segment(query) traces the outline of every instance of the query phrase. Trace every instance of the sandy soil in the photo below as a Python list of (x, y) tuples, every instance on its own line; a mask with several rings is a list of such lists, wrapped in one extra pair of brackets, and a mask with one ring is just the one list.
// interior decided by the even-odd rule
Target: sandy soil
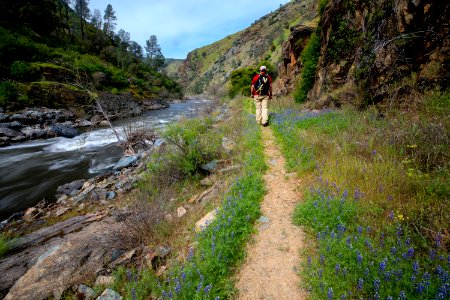
[(296, 204), (302, 198), (297, 189), (301, 182), (294, 173), (287, 174), (284, 168), (284, 160), (276, 143), (270, 127), (263, 127), (263, 134), (265, 153), (269, 168), (264, 176), (267, 192), (262, 203), (262, 216), (258, 223), (258, 233), (253, 237), (253, 241), (248, 246), (246, 260), (237, 275), (237, 287), (239, 291), (238, 299), (306, 299), (306, 294), (300, 287), (298, 272), (300, 258), (299, 253), (304, 244), (304, 233), (300, 228), (293, 225), (291, 216)]

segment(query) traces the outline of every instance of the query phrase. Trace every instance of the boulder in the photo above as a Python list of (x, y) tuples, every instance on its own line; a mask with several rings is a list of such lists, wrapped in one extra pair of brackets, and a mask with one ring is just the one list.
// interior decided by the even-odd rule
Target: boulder
[(85, 182), (84, 180), (78, 180), (71, 182), (58, 187), (56, 193), (62, 195), (71, 195), (72, 192), (76, 190), (80, 190), (83, 186)]
[(79, 299), (90, 300), (95, 299), (96, 294), (94, 290), (91, 288), (85, 285), (82, 284), (78, 286), (77, 291), (77, 299)]
[(22, 133), (30, 139), (42, 139), (47, 138), (48, 134), (48, 131), (40, 128), (26, 127), (21, 130)]
[(86, 120), (81, 120), (78, 124), (79, 127), (88, 127), (93, 125), (94, 124), (90, 121)]
[(205, 228), (215, 220), (217, 213), (217, 209), (214, 209), (205, 215), (205, 216), (195, 223), (195, 231), (198, 232), (202, 231)]
[(105, 286), (110, 285), (114, 283), (114, 277), (112, 276), (100, 276), (96, 278), (95, 284), (96, 286), (100, 285), (104, 285)]
[(178, 218), (182, 218), (187, 212), (187, 210), (182, 206), (181, 206), (177, 208), (177, 214)]
[(128, 167), (134, 164), (138, 161), (138, 157), (133, 155), (134, 156), (127, 156), (123, 157), (114, 165), (113, 169), (116, 170), (120, 170), (124, 168)]
[(77, 129), (74, 128), (67, 125), (54, 124), (56, 125), (51, 125), (49, 126), (50, 132), (53, 136), (60, 137), (72, 138), (78, 135), (78, 133)]
[(0, 122), (8, 122), (9, 120), (9, 115), (5, 114), (0, 112)]
[(115, 291), (111, 289), (107, 289), (96, 299), (99, 300), (122, 300), (122, 297)]
[(12, 138), (24, 135), (23, 133), (9, 128), (0, 128), (0, 137), (4, 136)]

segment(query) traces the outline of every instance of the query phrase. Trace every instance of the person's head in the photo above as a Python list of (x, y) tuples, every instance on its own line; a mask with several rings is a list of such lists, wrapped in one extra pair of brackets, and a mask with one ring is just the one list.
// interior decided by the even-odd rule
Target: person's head
[(261, 66), (260, 69), (261, 74), (262, 73), (266, 73), (267, 71), (266, 66)]

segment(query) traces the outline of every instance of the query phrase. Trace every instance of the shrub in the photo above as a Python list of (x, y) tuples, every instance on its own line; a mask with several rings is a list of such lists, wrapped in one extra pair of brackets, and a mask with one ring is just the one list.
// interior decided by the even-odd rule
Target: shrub
[(309, 91), (313, 86), (315, 81), (315, 74), (320, 53), (320, 37), (315, 33), (313, 33), (310, 38), (309, 42), (303, 50), (300, 58), (303, 64), (303, 68), (300, 81), (294, 93), (294, 97), (295, 101), (299, 103), (303, 102), (307, 99), (307, 95)]
[(187, 176), (194, 176), (201, 172), (201, 166), (204, 164), (220, 157), (220, 150), (221, 136), (212, 130), (212, 120), (208, 118), (202, 120), (198, 119), (185, 120), (179, 123), (169, 125), (162, 135), (163, 138), (171, 144), (175, 146), (178, 151), (173, 154), (178, 156), (178, 159), (171, 159), (176, 162), (177, 162), (178, 166), (183, 174)]

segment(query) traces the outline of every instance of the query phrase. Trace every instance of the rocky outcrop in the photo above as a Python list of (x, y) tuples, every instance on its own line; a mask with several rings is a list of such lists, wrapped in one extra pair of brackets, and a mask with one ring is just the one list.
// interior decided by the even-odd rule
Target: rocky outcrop
[[(359, 96), (361, 103), (378, 103), (390, 94), (395, 98), (413, 88), (420, 90), (436, 86), (447, 87), (450, 80), (449, 70), (450, 66), (450, 28), (449, 24), (450, 6), (449, 1), (429, 0), (405, 0), (389, 1), (385, 0), (369, 1), (339, 1), (335, 0), (330, 2), (322, 17), (321, 32), (321, 51), (315, 85), (309, 95), (312, 100), (327, 97), (330, 91), (340, 89), (342, 93), (334, 96), (342, 101), (352, 101)], [(395, 81), (397, 87), (391, 86)]]

